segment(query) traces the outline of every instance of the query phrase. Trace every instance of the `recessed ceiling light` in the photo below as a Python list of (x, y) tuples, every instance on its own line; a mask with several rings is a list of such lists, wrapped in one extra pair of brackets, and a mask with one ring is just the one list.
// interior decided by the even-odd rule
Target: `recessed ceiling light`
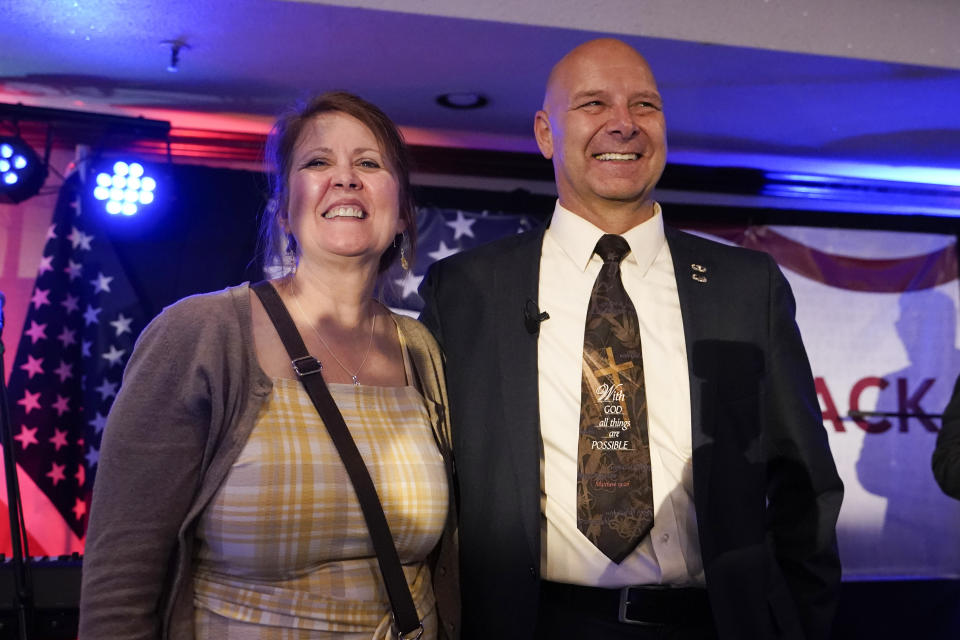
[(488, 99), (482, 94), (474, 92), (453, 92), (437, 95), (436, 102), (441, 106), (452, 109), (474, 109), (483, 107), (488, 104)]

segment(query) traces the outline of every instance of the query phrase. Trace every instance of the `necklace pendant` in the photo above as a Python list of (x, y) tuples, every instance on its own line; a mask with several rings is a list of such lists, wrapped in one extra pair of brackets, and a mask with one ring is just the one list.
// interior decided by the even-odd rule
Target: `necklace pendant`
[(353, 375), (352, 378), (353, 384), (356, 386), (360, 386), (359, 380), (358, 379), (356, 375)]

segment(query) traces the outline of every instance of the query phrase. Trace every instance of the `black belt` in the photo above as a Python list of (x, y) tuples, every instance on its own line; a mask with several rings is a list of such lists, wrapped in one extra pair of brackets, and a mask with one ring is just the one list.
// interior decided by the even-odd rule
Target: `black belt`
[(706, 589), (689, 587), (679, 588), (656, 585), (650, 585), (616, 588), (589, 587), (548, 581), (541, 581), (541, 596), (556, 605), (587, 611), (593, 616), (611, 619), (627, 624), (652, 625), (694, 625), (708, 622), (712, 616)]

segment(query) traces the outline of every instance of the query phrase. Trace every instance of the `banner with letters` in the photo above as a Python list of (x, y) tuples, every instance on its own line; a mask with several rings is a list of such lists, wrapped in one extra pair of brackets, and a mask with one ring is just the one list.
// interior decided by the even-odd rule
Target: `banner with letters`
[(776, 259), (791, 285), (797, 301), (797, 319), (809, 356), (832, 450), (846, 490), (838, 528), (844, 579), (959, 577), (960, 568), (960, 502), (944, 496), (931, 473), (931, 457), (940, 423), (938, 416), (947, 403), (960, 370), (960, 342), (958, 338), (958, 309), (960, 305), (956, 237), (948, 235), (801, 227), (754, 227), (701, 234), (770, 253)]

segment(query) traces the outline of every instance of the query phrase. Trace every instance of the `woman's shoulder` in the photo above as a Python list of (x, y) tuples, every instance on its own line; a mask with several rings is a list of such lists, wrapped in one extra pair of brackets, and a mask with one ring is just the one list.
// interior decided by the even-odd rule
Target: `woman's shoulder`
[(439, 351), (439, 346), (432, 334), (427, 327), (418, 320), (410, 316), (399, 313), (393, 312), (392, 315), (397, 325), (404, 336), (408, 344), (415, 343), (432, 351)]
[(249, 301), (249, 283), (244, 283), (217, 291), (194, 294), (181, 299), (164, 308), (161, 314), (186, 314), (210, 311), (227, 311), (237, 304), (241, 300)]
[(144, 333), (163, 332), (172, 332), (185, 338), (192, 337), (213, 331), (220, 333), (244, 330), (245, 323), (249, 323), (249, 282), (218, 291), (196, 294), (181, 299), (164, 308), (148, 325)]

